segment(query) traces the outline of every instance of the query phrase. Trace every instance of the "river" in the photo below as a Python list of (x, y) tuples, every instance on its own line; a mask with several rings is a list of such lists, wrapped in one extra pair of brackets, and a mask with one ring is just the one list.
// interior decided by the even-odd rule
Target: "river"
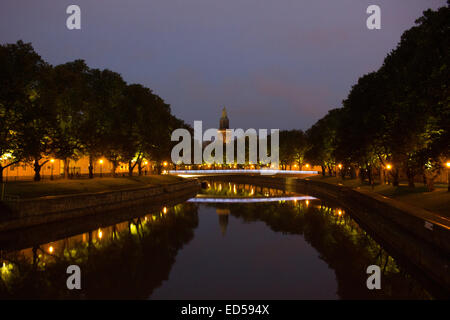
[[(2, 298), (115, 299), (431, 299), (431, 295), (414, 276), (410, 274), (344, 210), (323, 200), (282, 190), (240, 184), (212, 182), (194, 198), (174, 206), (162, 207), (157, 211), (136, 210), (132, 219), (108, 225), (98, 219), (88, 224), (87, 230), (73, 235), (73, 225), (87, 221), (59, 223), (36, 232), (28, 231), (19, 237), (30, 236), (30, 242), (23, 249), (20, 244), (0, 241), (1, 255), (1, 273), (0, 294)], [(81, 272), (81, 290), (68, 290), (66, 286), (67, 275), (66, 270), (69, 265), (79, 265)], [(366, 283), (368, 276), (366, 270), (372, 264), (381, 268), (381, 290), (368, 290)], [(49, 243), (55, 228), (59, 231)], [(31, 237), (31, 233), (43, 235)]]

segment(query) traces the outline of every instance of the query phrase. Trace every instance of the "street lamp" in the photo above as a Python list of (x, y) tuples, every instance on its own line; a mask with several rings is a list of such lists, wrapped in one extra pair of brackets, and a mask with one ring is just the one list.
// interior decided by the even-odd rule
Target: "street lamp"
[(103, 159), (101, 159), (99, 160), (100, 168), (100, 177), (102, 177), (102, 173)]
[(450, 161), (448, 161), (446, 162), (447, 172), (447, 180), (448, 188), (448, 192), (450, 192)]
[[(389, 172), (392, 168), (392, 165), (391, 164), (387, 164), (386, 167), (386, 168)], [(388, 184), (390, 184), (390, 177), (388, 173), (387, 177), (388, 175)]]
[(50, 160), (51, 164), (51, 178), (49, 179), (53, 180), (53, 173), (54, 163), (55, 159), (52, 159)]

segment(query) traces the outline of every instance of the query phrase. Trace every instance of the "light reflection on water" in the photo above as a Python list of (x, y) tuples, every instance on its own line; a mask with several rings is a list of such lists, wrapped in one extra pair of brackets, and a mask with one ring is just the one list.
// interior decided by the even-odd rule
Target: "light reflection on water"
[(311, 200), (315, 200), (315, 197), (307, 196), (293, 196), (289, 197), (272, 197), (250, 198), (225, 198), (203, 197), (198, 197), (190, 199), (186, 202), (199, 203), (256, 203), (273, 202), (296, 201)]
[[(171, 207), (163, 207), (155, 213), (136, 213), (137, 218), (109, 226), (96, 228), (88, 232), (43, 244), (37, 242), (33, 247), (9, 252), (2, 251), (0, 294), (3, 298), (24, 297), (79, 299), (101, 298), (200, 299), (290, 299), (381, 298), (430, 298), (429, 294), (414, 279), (398, 266), (395, 260), (376, 242), (341, 208), (329, 205), (321, 200), (276, 189), (229, 183), (212, 183), (195, 200)], [(65, 270), (70, 263), (80, 265), (82, 272), (82, 291), (70, 291), (65, 288), (66, 274)], [(373, 263), (382, 267), (382, 291), (369, 291), (366, 287), (366, 267)], [(202, 199), (216, 199), (215, 203), (195, 203)]]

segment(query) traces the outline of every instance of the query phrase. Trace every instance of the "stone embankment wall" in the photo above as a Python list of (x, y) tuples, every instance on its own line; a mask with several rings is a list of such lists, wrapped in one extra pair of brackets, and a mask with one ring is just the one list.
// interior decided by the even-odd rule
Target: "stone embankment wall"
[(431, 280), (445, 295), (450, 293), (450, 219), (420, 208), (414, 207), (399, 201), (374, 193), (338, 185), (334, 185), (319, 181), (313, 180), (284, 177), (270, 177), (257, 175), (253, 176), (231, 176), (213, 176), (202, 178), (207, 180), (232, 182), (278, 188), (314, 196), (322, 200), (332, 202), (346, 209), (357, 222), (399, 260), (412, 265), (415, 270)]
[(0, 232), (3, 231), (70, 219), (102, 212), (124, 208), (141, 203), (147, 203), (152, 204), (161, 203), (163, 206), (165, 201), (172, 200), (178, 198), (183, 202), (187, 195), (195, 196), (200, 188), (199, 180), (193, 179), (189, 180), (165, 185), (104, 192), (42, 197), (31, 199), (26, 199), (5, 203), (10, 210), (3, 213), (0, 218)]

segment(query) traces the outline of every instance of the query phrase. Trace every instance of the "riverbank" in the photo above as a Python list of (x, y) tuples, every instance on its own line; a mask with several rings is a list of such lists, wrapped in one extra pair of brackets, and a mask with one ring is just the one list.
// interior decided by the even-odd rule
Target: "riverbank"
[(6, 197), (10, 197), (16, 199), (27, 199), (47, 196), (70, 195), (84, 193), (90, 193), (114, 191), (133, 188), (145, 187), (149, 187), (179, 182), (184, 180), (179, 177), (167, 175), (146, 175), (148, 176), (118, 177), (116, 178), (108, 177), (89, 179), (52, 180), (48, 180), (39, 182), (29, 181), (19, 181), (9, 182), (5, 184), (5, 193)]
[[(122, 188), (112, 191), (108, 191), (84, 193), (78, 193), (66, 195), (56, 195), (33, 198), (29, 198), (11, 199), (2, 203), (8, 210), (3, 210), (0, 219), (0, 231), (11, 230), (82, 217), (124, 208), (129, 208), (140, 205), (165, 205), (166, 202), (180, 199), (180, 202), (186, 200), (186, 197), (190, 197), (194, 196), (200, 188), (199, 182), (195, 179), (186, 179), (175, 177), (164, 179), (165, 183), (157, 185), (139, 182), (134, 188), (123, 188), (124, 185), (130, 185), (125, 180), (117, 179)], [(97, 182), (93, 181), (91, 185), (97, 185)], [(118, 184), (110, 185), (118, 188)], [(170, 180), (175, 181), (170, 184)], [(79, 181), (74, 183), (79, 185)]]
[(450, 192), (447, 191), (447, 185), (435, 185), (436, 189), (430, 193), (425, 186), (417, 186), (412, 189), (407, 186), (407, 184), (401, 184), (397, 187), (386, 184), (375, 184), (373, 188), (366, 183), (362, 183), (359, 179), (346, 179), (344, 180), (339, 177), (332, 177), (319, 175), (308, 177), (308, 179), (327, 183), (335, 185), (341, 185), (366, 192), (367, 193), (373, 193), (399, 201), (409, 205), (424, 209), (445, 217), (450, 218)]

